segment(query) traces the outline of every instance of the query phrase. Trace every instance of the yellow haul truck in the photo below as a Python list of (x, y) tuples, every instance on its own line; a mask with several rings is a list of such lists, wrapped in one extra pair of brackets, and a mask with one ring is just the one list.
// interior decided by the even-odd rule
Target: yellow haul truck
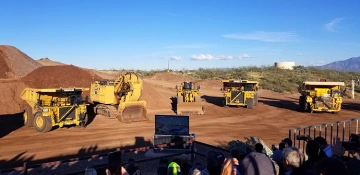
[(63, 127), (65, 125), (73, 125), (80, 126), (84, 127), (87, 123), (88, 119), (87, 110), (87, 103), (83, 100), (82, 96), (82, 92), (90, 89), (76, 88), (69, 88), (47, 89), (40, 89), (26, 88), (21, 92), (21, 97), (26, 103), (23, 114), (24, 122), (25, 126), (33, 127), (39, 132), (48, 132), (55, 126)]
[(95, 107), (95, 114), (101, 114), (109, 118), (115, 119), (117, 118), (119, 122), (127, 123), (134, 122), (144, 121), (148, 120), (147, 115), (146, 105), (146, 101), (139, 100), (142, 94), (143, 86), (143, 81), (141, 77), (137, 74), (132, 72), (128, 72), (124, 74), (119, 76), (116, 80), (102, 81), (94, 81), (91, 85), (90, 100), (94, 103)]
[(180, 86), (176, 86), (177, 92), (177, 108), (176, 113), (179, 115), (203, 115), (204, 113), (204, 105), (199, 94), (199, 92), (200, 86), (195, 87), (195, 84), (192, 82), (184, 81)]
[(223, 102), (223, 106), (245, 106), (250, 109), (253, 109), (258, 103), (258, 84), (260, 84), (256, 81), (242, 80), (222, 80), (223, 86), (223, 88), (219, 89), (223, 92), (224, 98)]
[(341, 93), (341, 88), (345, 86), (345, 82), (328, 82), (324, 81), (316, 82), (307, 81), (302, 83), (299, 87), (299, 92), (301, 95), (299, 98), (299, 102), (300, 110), (304, 112), (310, 112), (317, 111), (331, 112), (333, 113), (341, 111), (342, 100)]

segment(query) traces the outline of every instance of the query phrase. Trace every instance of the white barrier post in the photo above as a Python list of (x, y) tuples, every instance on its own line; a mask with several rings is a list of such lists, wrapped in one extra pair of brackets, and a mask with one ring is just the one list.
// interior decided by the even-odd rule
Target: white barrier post
[(352, 99), (356, 98), (355, 97), (354, 93), (355, 85), (355, 80), (352, 80)]

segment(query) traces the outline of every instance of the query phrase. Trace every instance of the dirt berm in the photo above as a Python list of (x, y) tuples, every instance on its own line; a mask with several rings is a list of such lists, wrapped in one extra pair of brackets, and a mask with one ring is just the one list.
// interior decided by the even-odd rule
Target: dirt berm
[(21, 98), (20, 99), (20, 94), (22, 91), (26, 86), (25, 84), (19, 81), (15, 80), (0, 80), (0, 97), (1, 95), (0, 102), (0, 115), (18, 113), (23, 111), (23, 104), (24, 104)]
[(42, 65), (34, 60), (24, 53), (22, 52), (18, 49), (12, 46), (2, 45), (0, 45), (0, 79), (16, 78), (21, 77), (26, 75), (37, 68), (41, 67)]
[(89, 88), (93, 78), (96, 80), (100, 80), (101, 78), (99, 76), (90, 74), (90, 72), (78, 67), (70, 65), (63, 65), (61, 66), (44, 66), (37, 69), (30, 73), (26, 76), (20, 79), (27, 85), (32, 88), (57, 88), (61, 87), (65, 88), (74, 87), (80, 87)]

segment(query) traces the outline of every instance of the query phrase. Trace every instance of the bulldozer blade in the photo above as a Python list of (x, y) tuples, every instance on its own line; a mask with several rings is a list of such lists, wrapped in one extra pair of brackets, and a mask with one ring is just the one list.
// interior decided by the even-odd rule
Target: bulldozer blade
[(145, 107), (141, 105), (128, 105), (123, 109), (118, 117), (118, 119), (120, 122), (127, 123), (135, 122), (146, 121), (148, 120), (147, 115), (147, 111)]
[(203, 115), (205, 111), (204, 110), (204, 105), (200, 102), (181, 102), (183, 103), (178, 103), (177, 106), (176, 113), (179, 115)]

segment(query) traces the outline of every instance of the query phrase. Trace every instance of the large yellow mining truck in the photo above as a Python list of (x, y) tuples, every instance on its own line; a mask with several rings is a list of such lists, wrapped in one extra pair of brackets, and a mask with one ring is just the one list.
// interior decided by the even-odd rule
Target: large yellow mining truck
[(199, 92), (200, 86), (195, 87), (195, 84), (192, 82), (184, 81), (180, 86), (176, 86), (177, 94), (177, 106), (176, 113), (179, 115), (203, 115), (205, 111), (204, 110), (204, 105), (199, 94)]
[(222, 80), (223, 84), (223, 88), (219, 89), (223, 92), (224, 97), (223, 104), (223, 106), (245, 106), (250, 109), (253, 109), (258, 103), (258, 84), (260, 84), (256, 81), (242, 80)]
[(345, 86), (345, 82), (329, 82), (321, 81), (317, 82), (307, 81), (300, 84), (299, 88), (299, 92), (301, 95), (299, 98), (299, 106), (301, 111), (306, 112), (322, 111), (335, 113), (340, 111), (342, 103), (341, 88)]
[(88, 104), (86, 102), (82, 97), (82, 92), (90, 90), (87, 88), (66, 88), (44, 89), (40, 89), (26, 88), (21, 92), (21, 97), (26, 103), (23, 114), (24, 122), (25, 126), (33, 127), (39, 132), (48, 132), (55, 126), (63, 127), (65, 125), (73, 125), (80, 126), (84, 127), (87, 123), (88, 120), (87, 109)]

